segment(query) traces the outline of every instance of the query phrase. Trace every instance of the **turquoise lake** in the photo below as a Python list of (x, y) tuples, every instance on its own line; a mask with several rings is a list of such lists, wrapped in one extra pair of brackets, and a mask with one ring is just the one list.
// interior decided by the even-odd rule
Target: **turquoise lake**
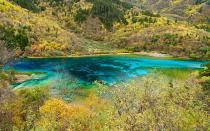
[(15, 83), (15, 88), (28, 87), (35, 86), (33, 85), (50, 84), (55, 85), (61, 83), (61, 81), (72, 83), (76, 82), (80, 83), (87, 84), (91, 83), (97, 80), (107, 84), (111, 84), (115, 83), (129, 80), (136, 77), (148, 74), (151, 70), (156, 69), (197, 69), (202, 68), (202, 64), (204, 64), (207, 62), (199, 61), (183, 60), (165, 59), (145, 57), (135, 56), (131, 56), (99, 56), (87, 57), (65, 58), (45, 58), (31, 59), (27, 58), (14, 61), (6, 66), (5, 68), (11, 67), (19, 72), (29, 72), (33, 74), (32, 77), (33, 79), (20, 83)]

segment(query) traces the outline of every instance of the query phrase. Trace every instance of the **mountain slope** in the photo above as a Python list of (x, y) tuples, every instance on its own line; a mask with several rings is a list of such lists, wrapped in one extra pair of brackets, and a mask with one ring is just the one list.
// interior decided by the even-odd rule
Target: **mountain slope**
[[(0, 3), (1, 27), (6, 27), (8, 25), (18, 31), (23, 28), (26, 33), (29, 40), (29, 44), (24, 52), (26, 55), (33, 56), (56, 56), (78, 54), (91, 54), (102, 53), (127, 52), (150, 51), (156, 51), (170, 54), (177, 56), (210, 59), (210, 38), (208, 18), (209, 14), (208, 11), (209, 8), (208, 1), (196, 2), (192, 0), (187, 1), (181, 0), (166, 1), (158, 0), (144, 0), (140, 1), (130, 0), (123, 1), (106, 0), (67, 0), (53, 1), (40, 0), (33, 3), (29, 1), (30, 5), (16, 2), (20, 0), (13, 0), (9, 1), (5, 0), (1, 0)], [(34, 9), (30, 7), (34, 5)], [(34, 11), (35, 6), (37, 10)]]
[[(64, 27), (58, 19), (60, 19), (52, 15), (47, 12), (53, 9), (51, 7), (45, 12), (34, 13), (33, 11), (29, 11), (26, 9), (6, 0), (0, 0), (0, 28), (2, 33), (0, 37), (8, 37), (9, 33), (5, 33), (10, 29), (14, 30), (14, 34), (18, 34), (17, 33), (19, 29), (24, 29), (24, 32), (26, 32), (29, 43), (24, 51), (25, 55), (30, 56), (64, 56), (74, 54), (87, 54), (95, 50), (103, 50), (107, 51), (103, 47), (97, 46), (98, 42), (94, 42), (94, 41), (87, 45), (87, 43), (90, 43), (90, 40), (87, 40), (80, 35), (75, 33), (71, 30), (67, 28), (65, 29)], [(19, 55), (20, 53), (19, 46), (15, 49)], [(99, 49), (91, 49), (95, 47)], [(15, 35), (11, 35), (11, 37), (13, 36)], [(7, 40), (10, 41), (12, 40)]]

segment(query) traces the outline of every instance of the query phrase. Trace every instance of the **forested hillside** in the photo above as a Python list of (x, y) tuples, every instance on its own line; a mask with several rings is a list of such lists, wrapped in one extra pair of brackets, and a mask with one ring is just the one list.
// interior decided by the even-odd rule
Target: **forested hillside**
[[(25, 0), (1, 0), (0, 4), (1, 18), (1, 40), (8, 44), (8, 41), (13, 41), (12, 48), (16, 45), (20, 50), (17, 54), (21, 55), (38, 56), (62, 56), (80, 54), (112, 53), (121, 52), (126, 52), (155, 51), (183, 57), (202, 58), (207, 59), (209, 56), (209, 41), (210, 37), (209, 28), (209, 1), (193, 1), (195, 0), (187, 1), (178, 0), (168, 1), (140, 1), (100, 0), (35, 0), (31, 1)], [(25, 39), (23, 43), (15, 39), (16, 35), (19, 35)], [(8, 35), (12, 37), (6, 38), (3, 37)]]

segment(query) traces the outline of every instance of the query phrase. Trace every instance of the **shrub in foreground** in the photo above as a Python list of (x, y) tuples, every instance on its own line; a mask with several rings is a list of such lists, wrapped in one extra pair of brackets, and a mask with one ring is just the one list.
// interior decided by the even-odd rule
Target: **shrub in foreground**
[[(0, 121), (0, 125), (6, 125), (5, 130), (19, 129), (20, 130), (69, 130), (73, 131), (80, 130), (145, 130), (208, 130), (208, 114), (206, 110), (207, 108), (204, 100), (206, 96), (196, 78), (192, 76), (186, 80), (172, 80), (157, 74), (143, 77), (139, 80), (135, 80), (127, 83), (122, 83), (108, 87), (97, 83), (97, 91), (93, 90), (87, 97), (77, 101), (67, 102), (59, 98), (52, 98), (48, 99), (44, 89), (26, 89), (18, 91), (16, 94), (9, 92), (12, 97), (5, 97), (8, 95), (0, 95), (1, 104), (0, 111), (0, 118), (5, 118)], [(0, 90), (0, 93), (6, 91)], [(6, 113), (7, 117), (4, 116)]]
[(114, 115), (115, 121), (119, 123), (118, 127), (122, 130), (185, 130), (207, 130), (208, 128), (207, 113), (204, 109), (205, 105), (201, 99), (201, 95), (203, 95), (202, 89), (197, 80), (193, 77), (185, 81), (171, 81), (164, 77), (156, 76), (148, 76), (144, 77), (141, 81), (134, 81), (128, 84), (121, 84), (114, 87), (109, 93), (111, 96), (111, 101), (114, 107)]

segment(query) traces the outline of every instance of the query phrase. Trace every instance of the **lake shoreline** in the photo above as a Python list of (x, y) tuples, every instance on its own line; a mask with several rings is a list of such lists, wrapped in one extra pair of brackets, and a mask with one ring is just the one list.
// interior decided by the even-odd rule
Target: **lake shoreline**
[(94, 54), (80, 54), (82, 55), (75, 54), (63, 56), (27, 56), (24, 58), (35, 59), (42, 59), (53, 58), (51, 59), (56, 58), (77, 58), (88, 57), (105, 56), (122, 56), (131, 55), (129, 56), (135, 55), (139, 57), (148, 57), (160, 59), (167, 59), (182, 60), (186, 60), (203, 61), (210, 61), (207, 59), (208, 60), (204, 59), (194, 59), (186, 56), (181, 57), (175, 56), (168, 54), (161, 53), (157, 52), (139, 52), (123, 53), (118, 53), (114, 52), (112, 53), (108, 53), (96, 54), (98, 53)]
[(146, 56), (150, 57), (163, 58), (169, 58), (173, 59), (171, 58), (182, 59), (191, 59), (187, 57), (175, 57), (171, 55), (167, 54), (160, 53), (156, 52), (133, 52), (131, 53), (112, 53), (96, 54), (85, 54), (79, 55), (75, 54), (63, 56), (55, 56), (51, 57), (45, 56), (47, 57), (43, 56), (28, 56), (25, 58), (36, 58), (34, 59), (38, 58), (36, 59), (41, 58), (74, 58), (87, 57), (102, 56), (121, 55), (133, 55)]

